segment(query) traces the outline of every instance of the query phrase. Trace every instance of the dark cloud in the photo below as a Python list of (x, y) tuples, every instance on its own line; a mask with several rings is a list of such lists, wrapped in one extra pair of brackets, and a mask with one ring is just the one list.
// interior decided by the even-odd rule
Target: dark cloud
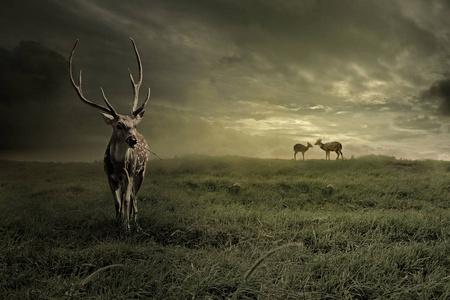
[(441, 113), (445, 115), (450, 116), (450, 79), (446, 79), (441, 81), (436, 84), (430, 89), (430, 94), (434, 94), (440, 98), (441, 102), (440, 106), (439, 108)]
[(0, 134), (2, 138), (0, 144), (0, 150), (19, 151), (54, 147), (63, 144), (69, 140), (72, 132), (70, 122), (76, 111), (69, 108), (63, 100), (67, 94), (68, 81), (67, 74), (68, 65), (67, 60), (58, 53), (35, 41), (23, 41), (11, 51), (0, 48), (0, 84), (1, 88), (0, 95)]
[(429, 109), (441, 115), (450, 116), (450, 78), (444, 79), (436, 82), (426, 91), (422, 93), (421, 98), (424, 107)]
[(59, 54), (34, 41), (22, 41), (18, 47), (10, 51), (0, 48), (0, 86), (2, 86), (0, 93), (0, 101), (4, 103), (22, 105), (26, 102), (32, 101), (41, 102), (46, 102), (55, 100), (55, 96), (61, 93), (63, 85), (67, 82), (67, 61)]
[[(92, 160), (101, 157), (110, 132), (95, 109), (90, 108), (79, 101), (67, 78), (67, 58), (76, 38), (80, 40), (74, 60), (75, 72), (83, 68), (83, 86), (86, 97), (99, 104), (103, 101), (98, 87), (103, 87), (109, 100), (120, 113), (128, 112), (132, 97), (127, 68), (136, 76), (137, 68), (129, 37), (134, 37), (141, 55), (144, 72), (143, 92), (150, 85), (152, 94), (145, 118), (139, 127), (157, 153), (165, 156), (180, 155), (184, 153), (235, 154), (285, 157), (291, 157), (292, 144), (321, 137), (325, 140), (340, 140), (350, 152), (367, 154), (371, 151), (392, 155), (399, 149), (412, 149), (415, 141), (420, 140), (436, 153), (443, 153), (437, 141), (448, 139), (449, 105), (449, 79), (436, 81), (436, 74), (449, 74), (448, 48), (449, 8), (446, 1), (398, 0), (363, 1), (289, 0), (217, 0), (89, 1), (25, 0), (11, 3), (0, 10), (0, 26), (4, 28), (0, 42), (0, 108), (2, 148), (18, 153), (26, 148), (37, 157), (49, 153), (69, 159)], [(37, 41), (24, 43), (17, 47), (18, 43), (27, 40)], [(323, 153), (318, 150), (317, 155), (322, 159)], [(416, 150), (411, 156), (419, 157)], [(377, 147), (367, 148), (368, 143)]]

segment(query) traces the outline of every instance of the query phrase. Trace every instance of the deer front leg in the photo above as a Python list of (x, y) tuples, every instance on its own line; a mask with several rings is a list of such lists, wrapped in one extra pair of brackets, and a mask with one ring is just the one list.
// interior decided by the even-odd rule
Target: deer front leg
[(136, 232), (139, 232), (139, 226), (137, 220), (138, 209), (137, 206), (137, 195), (133, 187), (132, 189), (131, 196), (131, 200), (130, 207), (131, 205), (130, 212), (130, 221), (134, 224)]
[(121, 212), (122, 224), (125, 229), (128, 230), (130, 229), (130, 217), (132, 213), (133, 209), (132, 205), (133, 205), (132, 200), (134, 196), (132, 195), (133, 193), (133, 179), (127, 176), (127, 178), (123, 187), (122, 197), (121, 202)]
[(116, 218), (116, 222), (118, 226), (120, 223), (121, 216), (120, 213), (122, 205), (121, 200), (121, 195), (122, 193), (120, 187), (119, 187), (114, 191), (113, 192), (115, 204)]
[(131, 207), (130, 218), (136, 225), (138, 228), (137, 224), (138, 204), (137, 192), (139, 188), (137, 185), (140, 185), (136, 182), (139, 181), (139, 178), (138, 178), (134, 180), (134, 183), (131, 188)]
[(122, 223), (122, 226), (127, 230), (131, 229), (129, 223), (130, 209), (131, 195), (130, 191), (129, 184), (124, 187), (124, 190), (121, 199), (121, 211), (120, 215)]
[[(115, 194), (116, 205), (117, 219), (118, 226), (121, 226), (127, 229), (129, 228), (128, 222), (130, 198), (128, 189), (129, 183), (129, 178), (128, 174), (124, 168), (125, 174), (119, 175), (120, 180), (119, 187)], [(117, 194), (117, 199), (116, 197)]]
[(137, 197), (133, 192), (131, 195), (131, 208), (130, 219), (137, 223), (137, 215), (138, 211), (137, 206)]
[(114, 180), (111, 176), (108, 176), (108, 179), (111, 190), (113, 194), (114, 200), (115, 209), (116, 215), (116, 221), (118, 225), (120, 221), (121, 201), (121, 197), (122, 191), (121, 193), (121, 188), (118, 181)]
[(132, 201), (131, 208), (132, 210), (130, 218), (134, 220), (137, 230), (139, 230), (139, 226), (137, 222), (138, 206), (138, 197), (137, 195), (140, 189), (142, 183), (145, 176), (145, 169), (142, 169), (133, 179), (134, 183), (131, 196), (132, 196), (131, 201)]

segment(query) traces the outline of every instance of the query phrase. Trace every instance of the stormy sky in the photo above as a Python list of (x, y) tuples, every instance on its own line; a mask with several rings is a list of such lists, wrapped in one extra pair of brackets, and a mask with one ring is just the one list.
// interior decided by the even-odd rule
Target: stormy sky
[[(109, 100), (119, 113), (129, 113), (133, 97), (127, 68), (137, 77), (137, 65), (130, 39), (135, 39), (142, 60), (144, 75), (140, 100), (144, 100), (147, 88), (151, 86), (151, 97), (139, 130), (148, 140), (151, 150), (166, 158), (189, 154), (230, 155), (292, 159), (294, 143), (313, 143), (320, 137), (324, 142), (337, 141), (342, 142), (344, 157), (379, 154), (401, 158), (450, 160), (450, 6), (450, 2), (442, 0), (376, 0), (370, 1), (268, 0), (153, 0), (149, 1), (39, 0), (9, 1), (0, 11), (0, 159), (51, 161), (88, 161), (101, 160), (112, 130), (103, 120), (99, 112), (80, 101), (68, 80), (68, 57), (75, 41), (79, 39), (74, 59), (74, 71), (83, 70), (83, 91), (89, 100), (103, 105), (100, 87), (104, 89)], [(317, 146), (306, 152), (306, 158), (325, 158), (325, 153)]]

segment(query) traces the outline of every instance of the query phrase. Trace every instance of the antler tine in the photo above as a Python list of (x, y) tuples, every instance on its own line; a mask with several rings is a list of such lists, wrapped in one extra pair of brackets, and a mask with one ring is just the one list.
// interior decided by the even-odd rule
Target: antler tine
[(117, 117), (117, 112), (115, 110), (109, 102), (106, 97), (104, 91), (102, 87), (99, 89), (101, 89), (102, 95), (105, 102), (108, 107), (113, 115), (113, 116)]
[(146, 99), (140, 107), (131, 114), (136, 117), (138, 114), (142, 112), (149, 100), (150, 96), (150, 88), (148, 88), (148, 91)]
[(143, 76), (142, 73), (142, 65), (141, 61), (140, 56), (135, 43), (133, 39), (131, 37), (130, 39), (131, 41), (133, 46), (138, 63), (139, 79), (137, 83), (135, 82), (130, 70), (128, 68), (130, 78), (133, 88), (133, 103), (131, 111), (133, 115), (135, 111), (138, 103), (139, 91), (142, 81)]
[(80, 69), (79, 76), (79, 84), (77, 85), (73, 77), (72, 66), (72, 61), (75, 50), (76, 47), (79, 40), (80, 39), (77, 39), (74, 45), (69, 58), (69, 70), (70, 80), (72, 85), (83, 102), (93, 107), (103, 111), (109, 114), (111, 114), (115, 117), (117, 117), (117, 114), (113, 107), (110, 105), (106, 98), (102, 88), (102, 93), (105, 101), (109, 109), (103, 106), (94, 103), (85, 98), (82, 91), (82, 72)]

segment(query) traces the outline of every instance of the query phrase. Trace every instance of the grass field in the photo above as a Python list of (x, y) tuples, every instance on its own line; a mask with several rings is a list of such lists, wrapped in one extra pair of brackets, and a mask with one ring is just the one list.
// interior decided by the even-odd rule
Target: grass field
[(0, 299), (371, 299), (450, 299), (450, 162), (397, 160), (389, 157), (373, 156), (341, 161), (309, 160), (305, 161), (194, 156), (149, 162), (147, 176), (139, 195), (139, 223), (143, 230), (127, 235), (116, 231), (113, 201), (101, 163), (39, 163), (0, 161)]

